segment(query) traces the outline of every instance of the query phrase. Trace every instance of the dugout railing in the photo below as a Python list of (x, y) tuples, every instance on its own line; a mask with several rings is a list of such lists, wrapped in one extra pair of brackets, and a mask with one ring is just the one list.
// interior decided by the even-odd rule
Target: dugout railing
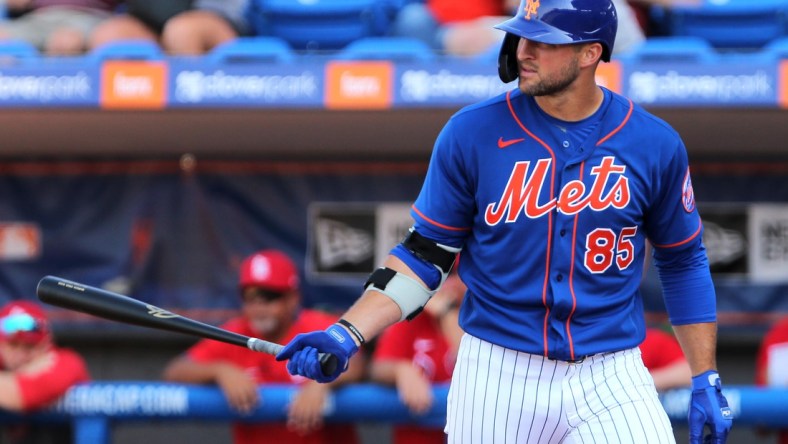
[[(21, 415), (0, 411), (0, 423), (30, 422), (35, 423), (72, 422), (75, 444), (108, 444), (112, 442), (112, 424), (145, 420), (170, 421), (246, 421), (251, 422), (284, 421), (287, 404), (296, 390), (288, 385), (260, 387), (261, 398), (266, 401), (249, 415), (241, 415), (229, 408), (223, 395), (216, 387), (167, 383), (130, 381), (94, 382), (73, 387), (55, 407), (47, 411), (28, 415)], [(330, 422), (343, 422), (418, 423), (426, 426), (441, 427), (444, 422), (448, 385), (434, 386), (435, 405), (421, 417), (412, 415), (400, 401), (394, 389), (373, 384), (358, 384), (338, 389), (329, 399), (326, 406), (326, 420)], [(731, 386), (723, 390), (734, 412), (737, 426), (776, 428), (788, 428), (788, 389), (771, 389), (749, 386)], [(677, 424), (685, 424), (690, 393), (689, 389), (677, 389), (662, 394), (661, 400), (671, 420)]]

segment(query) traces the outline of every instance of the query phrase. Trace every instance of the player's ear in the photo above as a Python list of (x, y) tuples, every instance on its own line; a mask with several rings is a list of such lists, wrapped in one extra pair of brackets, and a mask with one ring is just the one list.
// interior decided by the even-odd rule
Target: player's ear
[(603, 47), (601, 43), (597, 42), (592, 42), (580, 45), (579, 50), (579, 61), (580, 67), (592, 66), (598, 63), (602, 56), (603, 52)]

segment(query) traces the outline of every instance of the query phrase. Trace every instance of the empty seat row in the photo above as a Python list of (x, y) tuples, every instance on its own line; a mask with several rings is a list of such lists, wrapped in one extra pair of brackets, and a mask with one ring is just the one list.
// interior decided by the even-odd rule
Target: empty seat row
[(274, 36), (284, 39), (293, 49), (321, 51), (340, 49), (360, 38), (386, 35), (389, 31), (389, 26), (403, 0), (251, 0), (248, 15), (254, 34), (261, 36)]
[(788, 36), (780, 37), (772, 40), (756, 50), (745, 52), (737, 52), (721, 51), (706, 39), (694, 36), (668, 36), (666, 37), (653, 37), (644, 41), (630, 52), (614, 57), (619, 60), (632, 63), (676, 62), (683, 63), (714, 63), (726, 60), (731, 62), (754, 61), (760, 61), (766, 63), (773, 63), (782, 59), (788, 59)]
[[(756, 51), (745, 53), (731, 53), (719, 51), (708, 41), (699, 37), (651, 37), (629, 53), (615, 56), (616, 60), (633, 63), (656, 62), (705, 63), (736, 59), (734, 55), (747, 55), (750, 61), (754, 59), (772, 63), (782, 59), (788, 59), (788, 36), (775, 39)], [(362, 37), (341, 48), (322, 57), (334, 60), (389, 60), (397, 62), (429, 62), (437, 60), (440, 56), (421, 40), (402, 37)], [(111, 59), (142, 60), (160, 59), (166, 56), (159, 46), (149, 41), (119, 41), (105, 45), (81, 57), (65, 58), (43, 58), (34, 46), (24, 41), (6, 40), (0, 42), (0, 61), (12, 59), (39, 62), (71, 61), (80, 62)], [(298, 51), (281, 37), (242, 37), (218, 46), (205, 56), (205, 61), (219, 63), (262, 62), (288, 63), (304, 59), (298, 57), (310, 57), (309, 53)], [(497, 47), (487, 53), (476, 57), (475, 61), (482, 63), (495, 63), (497, 59)]]
[(689, 3), (685, 5), (674, 5), (668, 8), (662, 7), (651, 8), (651, 17), (662, 35), (696, 37), (704, 39), (717, 49), (742, 50), (762, 48), (771, 42), (788, 35), (788, 0), (700, 0), (700, 4)]

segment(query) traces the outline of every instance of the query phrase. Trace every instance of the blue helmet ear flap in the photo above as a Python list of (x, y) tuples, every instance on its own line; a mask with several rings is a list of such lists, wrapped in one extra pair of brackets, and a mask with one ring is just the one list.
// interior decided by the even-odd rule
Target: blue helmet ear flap
[(506, 33), (500, 49), (498, 61), (498, 73), (500, 78), (504, 83), (508, 83), (519, 78), (519, 68), (517, 60), (517, 48), (519, 43), (520, 37), (511, 33)]

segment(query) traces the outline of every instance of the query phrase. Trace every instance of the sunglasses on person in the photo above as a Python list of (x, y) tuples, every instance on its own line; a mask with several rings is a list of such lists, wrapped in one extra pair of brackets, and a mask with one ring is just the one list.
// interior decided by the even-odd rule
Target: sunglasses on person
[(278, 301), (284, 298), (284, 296), (288, 294), (288, 292), (281, 292), (269, 290), (263, 288), (255, 287), (249, 287), (244, 290), (243, 294), (243, 298), (245, 302), (249, 302), (253, 300), (259, 299), (267, 303)]
[(34, 318), (28, 314), (24, 313), (19, 313), (13, 314), (0, 319), (0, 331), (7, 336), (11, 336), (18, 333), (37, 332), (42, 331), (42, 325)]

